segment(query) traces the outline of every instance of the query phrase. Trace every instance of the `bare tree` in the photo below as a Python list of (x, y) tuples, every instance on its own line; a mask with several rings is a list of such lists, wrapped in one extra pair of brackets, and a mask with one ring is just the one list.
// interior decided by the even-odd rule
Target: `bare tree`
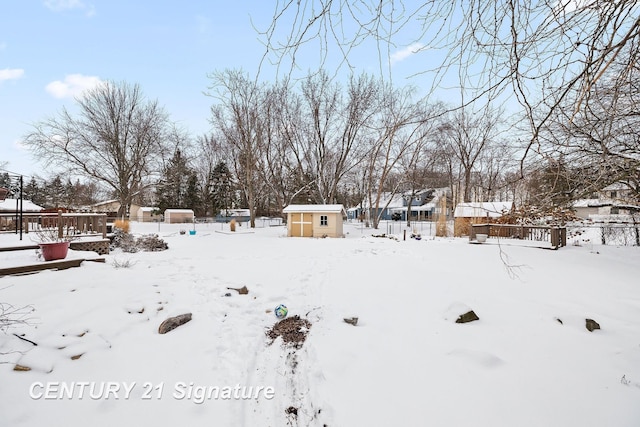
[(369, 120), (375, 113), (375, 98), (379, 90), (379, 84), (372, 77), (365, 75), (350, 79), (347, 91), (347, 100), (343, 99), (341, 87), (331, 81), (325, 72), (307, 77), (302, 86), (302, 96), (309, 122), (304, 128), (305, 132), (301, 141), (303, 145), (297, 148), (297, 157), (305, 162), (317, 190), (317, 201), (321, 203), (335, 203), (338, 193), (339, 184), (347, 172), (357, 164), (365, 155), (358, 142), (367, 129)]
[(435, 105), (427, 106), (424, 112), (420, 113), (423, 118), (415, 132), (415, 142), (409, 150), (405, 151), (404, 155), (400, 159), (399, 164), (403, 182), (402, 186), (405, 190), (403, 197), (406, 201), (407, 208), (406, 215), (407, 227), (411, 227), (412, 205), (417, 196), (419, 191), (426, 189), (430, 181), (437, 161), (438, 141), (435, 137), (436, 133), (435, 131), (439, 122), (431, 117), (436, 116), (435, 110), (442, 110), (443, 106), (440, 103)]
[[(380, 106), (376, 118), (375, 133), (369, 143), (369, 152), (366, 165), (366, 191), (368, 198), (368, 210), (373, 228), (377, 229), (382, 215), (383, 210), (387, 208), (392, 197), (399, 191), (402, 181), (398, 179), (393, 184), (390, 180), (395, 174), (399, 174), (399, 162), (411, 148), (421, 139), (417, 138), (421, 125), (420, 110), (412, 100), (408, 89), (402, 90), (395, 89), (388, 85), (380, 93), (378, 100)], [(386, 192), (389, 196), (386, 201), (382, 199)]]
[[(275, 3), (272, 23), (261, 34), (266, 46), (265, 60), (275, 61), (291, 73), (298, 66), (297, 59), (306, 47), (320, 52), (319, 67), (326, 66), (329, 59), (336, 59), (346, 67), (352, 67), (351, 55), (359, 50), (377, 51), (382, 75), (391, 75), (392, 54), (399, 47), (410, 46), (414, 53), (429, 52), (429, 63), (413, 76), (431, 88), (431, 94), (444, 86), (443, 81), (453, 75), (465, 96), (462, 107), (481, 102), (488, 103), (515, 96), (530, 130), (523, 160), (539, 141), (540, 132), (556, 110), (562, 109), (569, 113), (565, 120), (571, 120), (573, 115), (586, 110), (595, 98), (591, 96), (597, 83), (609, 72), (618, 87), (627, 87), (631, 82), (626, 77), (639, 58), (640, 26), (639, 6), (636, 0), (548, 0), (529, 2), (509, 0), (472, 1), (462, 0), (436, 0), (411, 3), (403, 0), (349, 2), (341, 0), (302, 0)], [(622, 68), (611, 67), (617, 61), (623, 62)]]
[[(576, 198), (585, 197), (614, 182), (623, 182), (635, 193), (635, 197), (640, 203), (640, 139), (637, 134), (640, 120), (640, 65), (636, 64), (627, 65), (626, 55), (613, 65), (591, 88), (588, 104), (577, 112), (569, 108), (576, 103), (576, 98), (584, 95), (576, 90), (565, 103), (565, 107), (556, 111), (542, 131), (539, 153), (547, 159), (547, 163), (564, 164), (564, 168), (557, 170), (565, 175), (558, 178), (567, 182), (567, 190)], [(620, 83), (621, 70), (624, 66), (624, 81)]]
[(125, 83), (104, 82), (97, 87), (86, 92), (76, 100), (79, 112), (76, 116), (64, 108), (59, 115), (33, 125), (33, 131), (25, 137), (25, 144), (47, 165), (58, 167), (63, 171), (92, 179), (110, 189), (119, 200), (121, 205), (119, 215), (126, 215), (134, 197), (154, 182), (164, 150), (163, 144), (166, 132), (167, 115), (156, 101), (146, 101), (139, 86)]
[(446, 118), (440, 128), (445, 152), (454, 157), (461, 168), (461, 194), (463, 202), (471, 202), (473, 186), (472, 180), (474, 171), (481, 156), (494, 141), (497, 136), (500, 113), (494, 110), (486, 109), (479, 112), (470, 111), (470, 109), (462, 109), (453, 112)]
[(225, 143), (231, 148), (234, 161), (233, 165), (250, 212), (250, 227), (255, 228), (256, 209), (258, 202), (258, 193), (262, 184), (259, 174), (259, 154), (264, 146), (265, 136), (265, 130), (263, 113), (265, 88), (240, 71), (232, 70), (227, 70), (208, 75), (213, 83), (209, 89), (215, 92), (207, 94), (214, 97), (220, 102), (212, 107), (212, 124), (220, 131)]

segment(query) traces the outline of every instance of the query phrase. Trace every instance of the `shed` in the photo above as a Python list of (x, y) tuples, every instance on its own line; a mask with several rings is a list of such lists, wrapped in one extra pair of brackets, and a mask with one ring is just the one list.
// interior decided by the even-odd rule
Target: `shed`
[(287, 214), (287, 235), (290, 237), (343, 237), (343, 217), (344, 209), (342, 204), (333, 204), (329, 205), (289, 205), (282, 212)]
[(471, 202), (467, 203), (459, 203), (456, 207), (454, 213), (454, 237), (468, 236), (471, 224), (489, 223), (492, 218), (497, 218), (503, 216), (503, 214), (511, 211), (513, 207), (513, 202)]
[(137, 222), (150, 222), (159, 221), (161, 217), (157, 208), (155, 207), (140, 207), (137, 211)]
[(190, 209), (166, 209), (164, 213), (164, 223), (192, 223), (194, 220), (194, 211)]
[[(8, 198), (0, 201), (0, 212), (5, 213), (14, 213), (19, 212), (20, 204), (20, 200)], [(22, 212), (39, 212), (43, 210), (43, 207), (36, 205), (32, 201), (28, 200), (22, 200)]]
[[(8, 198), (0, 201), (0, 231), (9, 230), (15, 230), (16, 226), (19, 222), (18, 216), (20, 213), (20, 200)], [(28, 200), (22, 200), (22, 213), (31, 213), (43, 211), (43, 208)]]

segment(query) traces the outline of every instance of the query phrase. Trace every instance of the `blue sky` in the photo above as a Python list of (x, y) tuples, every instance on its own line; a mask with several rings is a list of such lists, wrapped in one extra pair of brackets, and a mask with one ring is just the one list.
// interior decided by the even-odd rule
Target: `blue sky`
[[(157, 99), (175, 121), (193, 136), (208, 133), (210, 107), (215, 100), (203, 94), (210, 82), (206, 74), (227, 68), (242, 69), (252, 75), (256, 74), (264, 49), (252, 24), (263, 30), (270, 23), (274, 4), (265, 0), (244, 0), (236, 2), (205, 0), (176, 1), (84, 0), (0, 0), (0, 162), (8, 162), (5, 169), (26, 175), (37, 174), (45, 178), (49, 175), (20, 144), (22, 137), (30, 131), (31, 124), (57, 114), (63, 106), (73, 108), (73, 97), (102, 80), (125, 81), (138, 84), (149, 99)], [(357, 57), (355, 52), (352, 61), (359, 71), (379, 72), (377, 53)], [(314, 52), (308, 50), (299, 58), (301, 68), (315, 66)], [(274, 68), (266, 64), (262, 69), (262, 76), (274, 75)], [(397, 54), (394, 65), (412, 56)], [(408, 52), (406, 45), (397, 50)]]

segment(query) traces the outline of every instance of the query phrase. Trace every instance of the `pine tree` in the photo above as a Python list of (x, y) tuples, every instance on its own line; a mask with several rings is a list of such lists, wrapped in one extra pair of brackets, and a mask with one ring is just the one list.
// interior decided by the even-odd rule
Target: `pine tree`
[(187, 186), (185, 197), (184, 207), (191, 209), (193, 209), (196, 216), (203, 216), (205, 215), (201, 200), (200, 199), (200, 192), (199, 188), (200, 186), (196, 172), (191, 171), (188, 177)]
[(218, 212), (231, 208), (233, 204), (233, 181), (231, 173), (227, 165), (224, 161), (220, 161), (215, 167), (211, 175), (211, 183), (209, 204), (211, 208), (211, 212), (214, 216), (218, 214)]
[(62, 207), (66, 198), (65, 195), (65, 187), (60, 176), (56, 175), (45, 187), (46, 198), (45, 207), (51, 208), (55, 208)]
[(189, 179), (193, 172), (189, 167), (186, 159), (178, 149), (163, 170), (163, 179), (158, 183), (156, 192), (157, 202), (157, 206), (161, 212), (169, 208), (190, 208), (187, 204), (187, 197), (189, 185)]

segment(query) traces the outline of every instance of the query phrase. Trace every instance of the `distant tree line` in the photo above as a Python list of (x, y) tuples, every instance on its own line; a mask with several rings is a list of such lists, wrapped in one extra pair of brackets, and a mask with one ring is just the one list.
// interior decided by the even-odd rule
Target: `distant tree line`
[[(518, 204), (565, 208), (579, 198), (591, 197), (608, 184), (626, 182), (640, 204), (640, 142), (637, 131), (640, 120), (640, 70), (637, 59), (640, 22), (630, 19), (628, 10), (611, 2), (593, 1), (595, 8), (561, 9), (546, 22), (532, 22), (523, 35), (540, 23), (548, 32), (531, 34), (531, 39), (519, 41), (515, 32), (502, 45), (489, 43), (503, 36), (496, 17), (517, 27), (530, 23), (522, 17), (539, 16), (556, 1), (520, 9), (475, 9), (462, 1), (441, 12), (453, 13), (456, 8), (490, 21), (492, 25), (461, 30), (472, 51), (459, 58), (463, 70), (477, 59), (486, 57), (491, 71), (504, 69), (492, 62), (498, 54), (512, 62), (512, 70), (493, 86), (474, 85), (474, 97), (461, 96), (459, 102), (444, 102), (433, 97), (417, 97), (413, 87), (398, 87), (369, 74), (354, 75), (340, 84), (321, 69), (298, 80), (283, 79), (267, 82), (236, 69), (211, 72), (207, 95), (212, 99), (209, 134), (195, 137), (174, 125), (157, 101), (146, 100), (139, 86), (121, 82), (106, 82), (78, 98), (78, 114), (63, 109), (58, 115), (35, 124), (25, 142), (41, 160), (79, 181), (52, 178), (28, 192), (35, 202), (41, 196), (47, 205), (79, 205), (97, 194), (120, 200), (124, 212), (132, 203), (168, 208), (193, 208), (198, 216), (215, 216), (226, 209), (249, 208), (252, 226), (257, 215), (280, 215), (284, 206), (293, 203), (341, 203), (348, 207), (366, 206), (383, 208), (389, 194), (402, 194), (410, 201), (423, 188), (447, 188), (453, 203), (468, 201), (514, 200)], [(584, 36), (580, 46), (561, 45), (552, 70), (534, 54), (556, 39), (563, 41), (570, 23), (603, 24), (602, 35), (574, 29)], [(526, 114), (507, 114), (497, 101), (510, 85)], [(371, 22), (384, 22), (386, 10), (379, 13)], [(303, 45), (293, 44), (285, 49), (294, 52)], [(455, 36), (446, 45), (459, 48)], [(603, 40), (616, 40), (616, 45), (603, 45)], [(377, 228), (379, 217), (367, 218)], [(590, 62), (580, 63), (576, 57), (587, 57)], [(317, 17), (325, 20), (337, 16), (328, 14)], [(440, 71), (452, 68), (455, 64), (446, 63)], [(532, 84), (538, 79), (545, 84), (539, 88)], [(480, 75), (493, 81), (498, 75)], [(480, 51), (492, 45), (495, 52)], [(617, 19), (620, 27), (610, 26)], [(577, 73), (573, 80), (562, 80)]]

